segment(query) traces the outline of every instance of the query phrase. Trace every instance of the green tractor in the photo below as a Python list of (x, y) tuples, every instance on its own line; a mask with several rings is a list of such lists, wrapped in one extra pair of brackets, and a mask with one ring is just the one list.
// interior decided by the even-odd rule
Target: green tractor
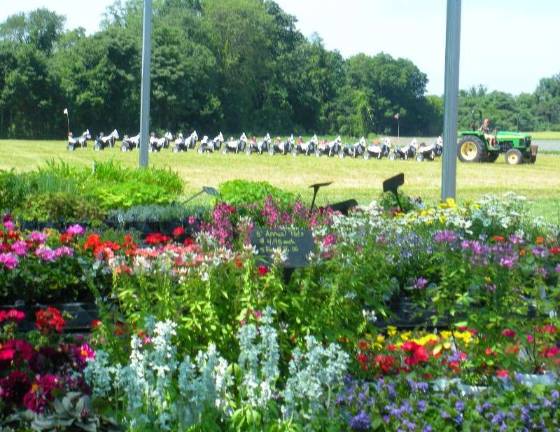
[(490, 142), (486, 138), (484, 132), (476, 129), (474, 121), (470, 130), (459, 131), (458, 152), (458, 158), (463, 162), (494, 162), (502, 152), (505, 154), (506, 163), (513, 165), (520, 164), (524, 162), (535, 163), (538, 150), (538, 145), (532, 144), (530, 135), (520, 132), (498, 131), (493, 134), (495, 138), (494, 142)]

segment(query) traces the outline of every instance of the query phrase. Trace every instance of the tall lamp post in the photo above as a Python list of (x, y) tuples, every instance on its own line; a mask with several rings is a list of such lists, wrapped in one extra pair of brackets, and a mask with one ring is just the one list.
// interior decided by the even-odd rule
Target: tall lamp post
[(143, 23), (143, 38), (142, 61), (141, 94), (140, 134), (139, 167), (148, 167), (148, 150), (149, 128), (150, 106), (150, 74), (151, 52), (151, 39), (152, 17), (152, 0), (144, 0)]
[(462, 0), (447, 0), (446, 50), (445, 57), (445, 80), (444, 103), (444, 126), (443, 139), (444, 143), (442, 175), (441, 198), (443, 200), (456, 197), (456, 176), (457, 154), (457, 130), (458, 108), (459, 70), (460, 48), (461, 1)]

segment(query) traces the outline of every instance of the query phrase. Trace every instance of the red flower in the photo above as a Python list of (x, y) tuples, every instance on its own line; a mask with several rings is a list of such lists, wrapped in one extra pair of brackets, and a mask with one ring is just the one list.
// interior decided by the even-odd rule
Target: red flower
[(91, 324), (91, 328), (94, 329), (98, 328), (98, 327), (103, 324), (102, 323), (100, 320), (97, 319), (93, 320), (92, 320)]
[(90, 250), (94, 251), (99, 247), (101, 243), (101, 239), (99, 235), (97, 234), (90, 234), (86, 240), (83, 246), (84, 250)]
[(185, 234), (185, 229), (182, 227), (177, 227), (173, 229), (172, 234), (175, 238), (179, 237)]
[(415, 342), (411, 341), (407, 341), (402, 345), (401, 349), (408, 354), (404, 361), (409, 366), (413, 366), (417, 365), (421, 363), (425, 363), (429, 360), (429, 356), (425, 348)]
[(73, 235), (69, 233), (65, 232), (61, 234), (60, 235), (60, 242), (64, 244), (70, 243), (72, 241), (73, 237)]
[(493, 351), (493, 349), (489, 347), (487, 348), (486, 348), (485, 352), (486, 356), (495, 356), (497, 355), (495, 351)]
[(548, 358), (552, 358), (557, 356), (560, 352), (560, 348), (557, 347), (557, 346), (553, 346), (548, 348), (543, 349), (542, 353), (541, 353), (543, 357)]
[(189, 237), (185, 238), (185, 239), (183, 243), (186, 246), (190, 246), (194, 244), (194, 240), (192, 238)]
[(508, 370), (504, 369), (501, 369), (496, 372), (496, 376), (500, 378), (507, 378), (509, 377), (509, 373)]
[(169, 237), (161, 233), (149, 233), (144, 240), (147, 244), (153, 245), (157, 245), (167, 243), (170, 239)]
[(393, 356), (389, 355), (380, 355), (382, 354), (375, 356), (375, 361), (376, 365), (380, 368), (383, 374), (387, 374), (394, 373), (395, 371), (395, 359)]
[(267, 266), (263, 265), (259, 265), (258, 268), (258, 270), (259, 276), (263, 277), (269, 273), (269, 270)]
[(367, 370), (368, 368), (368, 358), (366, 354), (362, 353), (361, 353), (357, 355), (357, 360), (363, 370)]
[(61, 313), (58, 309), (52, 307), (48, 307), (48, 308), (40, 310), (36, 312), (36, 319), (35, 326), (41, 333), (46, 334), (53, 330), (59, 333), (61, 333), (65, 325), (65, 321)]
[(496, 235), (491, 238), (491, 240), (495, 242), (501, 242), (505, 241), (505, 238), (502, 236)]
[(358, 348), (360, 351), (364, 351), (368, 349), (369, 348), (369, 344), (366, 340), (362, 339), (360, 339), (357, 344)]
[(509, 338), (513, 338), (516, 336), (516, 332), (511, 329), (504, 329), (502, 332), (502, 336)]
[(549, 248), (549, 250), (550, 254), (555, 255), (559, 255), (560, 253), (560, 246), (556, 246)]

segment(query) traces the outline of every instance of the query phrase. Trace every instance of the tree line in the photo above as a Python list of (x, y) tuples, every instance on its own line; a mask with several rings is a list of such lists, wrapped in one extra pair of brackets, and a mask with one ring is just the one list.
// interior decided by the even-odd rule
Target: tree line
[[(151, 130), (192, 130), (284, 134), (288, 132), (350, 135), (395, 134), (397, 125), (394, 115), (399, 114), (401, 135), (436, 135), (442, 133), (443, 103), (441, 96), (426, 95), (427, 76), (411, 61), (381, 53), (374, 56), (359, 54), (344, 60), (339, 52), (327, 50), (317, 34), (307, 39), (296, 29), (296, 18), (286, 13), (273, 0), (154, 0), (152, 63)], [(13, 15), (0, 24), (0, 138), (60, 138), (66, 135), (66, 121), (62, 109), (69, 108), (72, 128), (76, 134), (87, 128), (96, 131), (116, 128), (122, 133), (137, 134), (139, 121), (142, 15), (142, 0), (117, 0), (107, 11), (99, 32), (86, 36), (84, 29), (65, 29), (65, 17), (46, 9)], [(534, 93), (515, 96), (501, 92), (489, 92), (482, 87), (460, 92), (460, 127), (467, 127), (478, 110), (503, 129), (518, 127), (527, 130), (560, 129), (560, 75), (542, 80)]]

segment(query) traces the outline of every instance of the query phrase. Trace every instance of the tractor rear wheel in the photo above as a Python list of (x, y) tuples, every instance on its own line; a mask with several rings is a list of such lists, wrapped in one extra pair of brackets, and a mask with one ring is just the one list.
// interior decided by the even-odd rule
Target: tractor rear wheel
[(484, 143), (479, 137), (471, 135), (462, 137), (458, 144), (458, 158), (463, 162), (479, 162), (483, 160), (486, 152)]
[(514, 165), (521, 164), (523, 160), (523, 158), (522, 154), (519, 150), (515, 149), (510, 149), (505, 153), (505, 157), (506, 163), (510, 165)]

